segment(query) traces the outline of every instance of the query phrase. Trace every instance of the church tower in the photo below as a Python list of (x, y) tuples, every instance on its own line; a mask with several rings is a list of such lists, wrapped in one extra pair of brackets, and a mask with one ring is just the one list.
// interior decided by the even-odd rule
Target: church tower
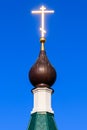
[(29, 123), (28, 130), (57, 130), (57, 128), (54, 119), (54, 112), (51, 106), (51, 95), (53, 94), (54, 90), (52, 89), (52, 85), (53, 85), (56, 79), (56, 72), (54, 68), (49, 61), (46, 54), (46, 49), (45, 51), (44, 45), (46, 41), (45, 36), (44, 36), (46, 32), (44, 28), (44, 18), (45, 14), (50, 13), (54, 13), (54, 11), (52, 9), (51, 11), (47, 10), (46, 9), (44, 6), (42, 6), (39, 11), (32, 11), (33, 14), (41, 14), (41, 21), (42, 25), (40, 29), (41, 33), (40, 44), (41, 42), (41, 47), (38, 58), (35, 63), (31, 68), (29, 72), (29, 79), (31, 83), (34, 87), (32, 90), (32, 92), (34, 96), (34, 104), (33, 108), (31, 112), (31, 119)]

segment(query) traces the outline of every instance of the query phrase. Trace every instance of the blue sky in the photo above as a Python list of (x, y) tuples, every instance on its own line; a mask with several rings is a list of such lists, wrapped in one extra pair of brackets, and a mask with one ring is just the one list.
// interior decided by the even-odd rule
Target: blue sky
[(55, 91), (52, 97), (52, 106), (55, 113), (55, 117), (56, 123), (59, 129), (60, 130), (87, 130), (87, 1), (85, 0), (50, 0), (34, 0), (4, 0), (0, 2), (0, 130), (26, 130), (30, 117), (30, 112), (33, 106), (33, 96), (30, 90), (34, 87), (30, 83), (28, 79), (28, 72), (30, 68), (35, 62), (38, 56), (40, 48), (39, 37), (40, 39), (40, 33), (39, 29), (40, 25), (40, 16), (36, 16), (31, 14), (31, 10), (35, 9), (39, 9), (39, 7), (43, 4), (49, 9), (55, 9), (55, 14), (46, 16), (46, 28), (47, 32), (46, 37), (46, 42), (45, 46), (48, 58), (52, 64), (56, 69), (57, 73), (57, 78), (56, 82), (53, 87)]

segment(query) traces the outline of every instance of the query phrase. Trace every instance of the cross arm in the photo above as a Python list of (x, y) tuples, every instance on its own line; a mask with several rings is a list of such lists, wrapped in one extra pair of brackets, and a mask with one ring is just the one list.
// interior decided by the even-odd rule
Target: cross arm
[(54, 10), (49, 11), (45, 10), (47, 11), (44, 11), (44, 13), (54, 13)]
[(32, 14), (41, 14), (43, 12), (41, 11), (31, 11)]

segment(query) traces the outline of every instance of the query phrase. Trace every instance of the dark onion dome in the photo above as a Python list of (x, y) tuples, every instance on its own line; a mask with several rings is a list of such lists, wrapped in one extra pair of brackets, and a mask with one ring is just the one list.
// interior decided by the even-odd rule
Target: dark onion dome
[(29, 72), (29, 78), (32, 85), (36, 87), (46, 87), (50, 88), (52, 86), (56, 79), (56, 71), (55, 70), (50, 63), (46, 55), (46, 52), (43, 50), (41, 50), (38, 58), (36, 62), (31, 68)]

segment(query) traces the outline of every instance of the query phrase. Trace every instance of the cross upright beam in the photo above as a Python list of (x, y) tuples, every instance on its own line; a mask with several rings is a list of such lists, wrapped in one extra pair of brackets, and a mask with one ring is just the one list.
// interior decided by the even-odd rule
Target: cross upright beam
[(32, 14), (41, 14), (41, 25), (40, 29), (41, 33), (41, 37), (43, 37), (43, 39), (46, 32), (44, 25), (45, 27), (45, 17), (44, 19), (45, 15), (45, 14), (49, 14), (54, 13), (54, 10), (45, 10), (47, 9), (43, 6), (39, 9), (41, 10), (38, 10), (32, 11)]

